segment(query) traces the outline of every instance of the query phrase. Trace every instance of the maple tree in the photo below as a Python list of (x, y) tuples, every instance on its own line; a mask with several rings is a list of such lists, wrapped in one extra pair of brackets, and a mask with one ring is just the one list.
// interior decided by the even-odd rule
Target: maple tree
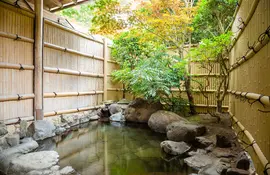
[[(184, 0), (186, 1), (178, 0), (153, 0), (150, 2), (146, 2), (141, 4), (140, 8), (134, 11), (131, 19), (131, 23), (135, 26), (144, 30), (148, 31), (149, 37), (155, 40), (159, 40), (159, 42), (169, 47), (176, 49), (178, 53), (179, 58), (183, 59), (184, 47), (185, 43), (191, 42), (190, 38), (192, 30), (192, 20), (196, 12), (197, 7), (193, 7), (194, 1), (192, 0)], [(196, 112), (191, 87), (191, 78), (189, 74), (190, 70), (189, 61), (186, 68), (188, 68), (185, 74), (185, 86), (189, 102), (190, 108), (190, 113), (195, 114)]]
[(117, 62), (121, 68), (112, 73), (113, 80), (124, 84), (126, 90), (131, 94), (137, 97), (142, 97), (150, 101), (157, 101), (165, 104), (165, 108), (178, 113), (185, 114), (187, 106), (186, 100), (181, 97), (181, 92), (177, 93), (173, 93), (172, 88), (176, 87), (180, 88), (179, 80), (183, 79), (183, 75), (182, 70), (185, 70), (185, 63), (177, 60), (177, 57), (167, 54), (167, 48), (163, 45), (157, 43), (153, 40), (144, 40), (147, 35), (147, 31), (134, 29), (122, 33), (115, 38), (114, 42), (114, 46), (112, 50), (112, 56)]

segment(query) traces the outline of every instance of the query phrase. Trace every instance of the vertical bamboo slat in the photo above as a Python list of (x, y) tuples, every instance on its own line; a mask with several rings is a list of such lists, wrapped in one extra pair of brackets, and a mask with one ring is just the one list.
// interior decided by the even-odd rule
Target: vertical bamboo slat
[(104, 92), (103, 97), (103, 101), (106, 101), (107, 99), (107, 79), (108, 69), (107, 71), (108, 65), (108, 61), (107, 63), (108, 57), (108, 50), (107, 41), (104, 37), (103, 41), (104, 45), (103, 43), (103, 50), (104, 64), (103, 68), (104, 72), (103, 70), (104, 74), (103, 72), (104, 77), (103, 82), (103, 90)]

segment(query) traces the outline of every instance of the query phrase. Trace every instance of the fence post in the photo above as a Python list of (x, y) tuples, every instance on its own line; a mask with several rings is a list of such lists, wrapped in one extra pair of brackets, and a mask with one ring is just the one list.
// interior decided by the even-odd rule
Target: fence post
[(103, 38), (103, 55), (104, 59), (103, 70), (104, 77), (103, 86), (103, 92), (104, 90), (103, 97), (103, 101), (106, 101), (107, 99), (107, 82), (108, 66), (108, 52), (107, 39), (105, 38)]
[(34, 91), (35, 95), (34, 104), (34, 111), (35, 119), (38, 120), (43, 120), (44, 116), (43, 109), (43, 0), (35, 0), (35, 33), (34, 62), (35, 67), (34, 72)]

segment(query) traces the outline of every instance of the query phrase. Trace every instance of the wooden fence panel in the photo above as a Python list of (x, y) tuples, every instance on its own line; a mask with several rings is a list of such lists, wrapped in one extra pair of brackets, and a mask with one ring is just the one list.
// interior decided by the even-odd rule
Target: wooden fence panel
[[(73, 31), (51, 21), (46, 19), (45, 21), (44, 34), (44, 40), (45, 44), (44, 53), (44, 67), (67, 70), (72, 73), (65, 74), (60, 72), (52, 73), (45, 70), (44, 77), (44, 93), (51, 93), (76, 92), (103, 91), (103, 65), (104, 61), (103, 54), (103, 43), (99, 41), (96, 41), (73, 32)], [(45, 98), (44, 101), (44, 111), (47, 112), (71, 109), (73, 109), (90, 106), (96, 106), (102, 102), (100, 97), (103, 94), (92, 94), (94, 95), (72, 96), (65, 97)], [(84, 76), (83, 72), (96, 75), (101, 77), (94, 77)], [(78, 72), (75, 75), (74, 72)]]
[[(239, 31), (239, 25), (241, 28), (241, 24), (237, 19), (241, 19), (245, 20), (250, 14), (251, 16), (250, 22), (244, 21), (246, 26), (242, 32), (242, 33), (232, 49), (230, 56), (230, 64), (233, 64), (249, 50), (248, 45), (252, 46), (254, 42), (258, 42), (258, 38), (270, 25), (270, 0), (262, 0), (258, 1), (254, 0), (246, 0), (245, 3), (241, 3), (240, 8), (236, 16), (236, 19), (233, 24), (232, 31)], [(251, 58), (230, 72), (230, 90), (237, 91), (261, 94), (268, 96), (270, 95), (270, 81), (269, 77), (270, 73), (270, 46), (269, 43), (258, 52)], [(257, 111), (259, 110), (269, 111), (270, 109), (266, 104), (265, 109), (260, 102), (255, 102), (252, 106), (243, 98), (238, 99), (239, 96), (231, 94), (230, 97), (229, 108), (232, 113), (252, 135), (261, 149), (267, 159), (270, 160), (270, 126), (269, 128), (270, 120), (270, 113)], [(255, 165), (257, 169), (258, 174), (263, 174), (264, 166), (258, 158), (251, 147), (248, 151), (252, 156), (255, 161)], [(254, 14), (251, 13), (254, 6), (255, 8)], [(253, 5), (254, 2), (259, 2), (258, 5)], [(252, 102), (255, 100), (251, 100), (248, 102)]]
[[(32, 14), (8, 5), (0, 1), (0, 71), (0, 99), (2, 99), (0, 102), (0, 120), (6, 121), (21, 117), (29, 116), (33, 116), (33, 68), (29, 69), (23, 70), (23, 67), (19, 65), (27, 65), (33, 67), (33, 57), (34, 19)], [(12, 100), (14, 101), (8, 101), (7, 99), (12, 96), (19, 97)], [(30, 95), (30, 98), (24, 99), (22, 96), (26, 94)], [(22, 100), (18, 101), (18, 98)]]

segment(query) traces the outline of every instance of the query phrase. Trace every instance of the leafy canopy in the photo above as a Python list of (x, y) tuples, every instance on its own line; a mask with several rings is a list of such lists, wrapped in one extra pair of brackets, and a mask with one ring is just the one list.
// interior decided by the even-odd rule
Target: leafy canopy
[(85, 26), (89, 26), (91, 25), (91, 21), (93, 16), (92, 11), (91, 4), (83, 4), (79, 7), (81, 8), (78, 10), (74, 8), (68, 8), (63, 10), (59, 12), (60, 15), (65, 16), (71, 19), (74, 19), (79, 22)]
[(192, 25), (194, 29), (192, 36), (193, 36), (192, 40), (196, 43), (205, 38), (210, 38), (216, 36), (217, 36), (226, 32), (229, 30), (230, 22), (231, 22), (233, 18), (233, 14), (236, 7), (237, 0), (202, 0), (198, 3), (199, 8), (195, 17), (194, 18)]
[(209, 61), (218, 62), (220, 58), (220, 56), (226, 53), (226, 50), (231, 43), (231, 40), (232, 32), (226, 32), (228, 33), (221, 34), (221, 35), (210, 38), (211, 39), (206, 38), (202, 40), (197, 48), (192, 49), (190, 53), (189, 52), (189, 57), (190, 57), (195, 61), (205, 62)]
[(189, 7), (181, 0), (152, 0), (151, 2), (147, 2), (143, 3), (139, 9), (134, 11), (134, 13), (131, 19), (132, 24), (142, 29), (147, 30), (150, 34), (155, 35), (155, 38), (168, 46), (173, 46), (179, 49), (183, 45), (186, 40), (187, 33), (191, 33), (192, 29), (190, 25), (192, 21), (192, 17), (193, 17), (196, 11), (196, 7)]
[(139, 30), (134, 29), (130, 31), (120, 34), (114, 41), (113, 49), (112, 54), (113, 58), (121, 65), (121, 69), (117, 70), (112, 73), (113, 79), (115, 81), (123, 83), (125, 86), (126, 90), (137, 97), (142, 97), (148, 100), (153, 101), (158, 101), (166, 103), (170, 108), (176, 104), (184, 106), (183, 103), (185, 103), (181, 97), (177, 98), (173, 94), (171, 89), (175, 87), (179, 88), (180, 84), (180, 80), (183, 79), (183, 73), (185, 70), (185, 65), (186, 65), (184, 61), (179, 61), (179, 57), (175, 56), (168, 55), (166, 48), (164, 45), (156, 43), (152, 41), (145, 41), (145, 36), (147, 32)]
[(135, 29), (130, 30), (117, 35), (113, 42), (114, 43), (111, 55), (120, 65), (124, 65), (133, 68), (137, 65), (140, 60), (150, 58), (155, 51), (161, 51), (165, 52), (165, 46), (159, 44), (154, 41), (144, 41), (147, 36), (147, 32)]
[(109, 35), (113, 35), (119, 31), (120, 30), (124, 29), (126, 25), (124, 20), (120, 18), (118, 20), (117, 15), (124, 12), (121, 11), (122, 9), (118, 0), (97, 0), (91, 7), (92, 12), (93, 10), (93, 17), (91, 21), (92, 25), (91, 24), (90, 32), (94, 34)]

